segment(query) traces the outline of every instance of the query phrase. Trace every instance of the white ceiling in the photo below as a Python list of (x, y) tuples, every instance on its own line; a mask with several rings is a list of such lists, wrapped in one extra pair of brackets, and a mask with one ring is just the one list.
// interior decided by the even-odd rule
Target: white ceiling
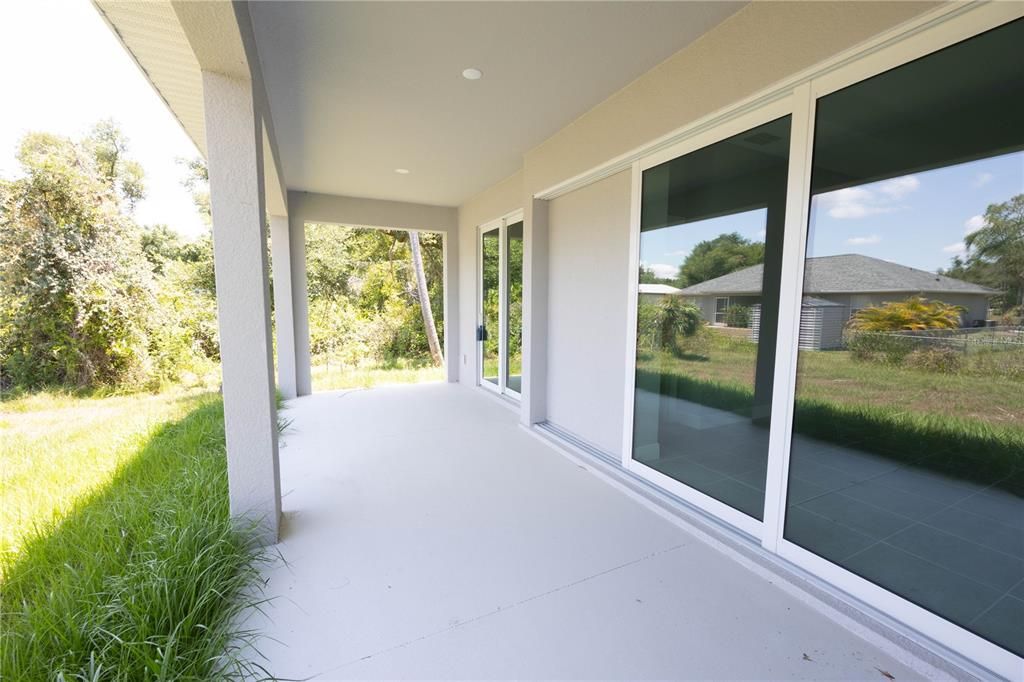
[[(524, 153), (739, 9), (741, 2), (337, 2), (333, 3), (255, 2), (250, 8), (287, 185), (291, 189), (442, 205), (457, 205), (518, 170)], [(484, 71), (482, 80), (467, 81), (460, 74), (469, 66)], [(395, 174), (394, 168), (409, 168), (409, 175)]]

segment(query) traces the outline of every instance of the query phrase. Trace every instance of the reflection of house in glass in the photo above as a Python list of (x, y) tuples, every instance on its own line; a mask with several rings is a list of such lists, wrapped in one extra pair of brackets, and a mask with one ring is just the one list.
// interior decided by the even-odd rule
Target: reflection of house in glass
[[(919, 295), (963, 308), (962, 326), (983, 325), (987, 315), (989, 298), (1000, 292), (976, 284), (859, 254), (807, 258), (806, 264), (803, 308), (801, 314), (803, 336), (804, 320), (817, 326), (817, 337), (800, 340), (802, 348), (828, 348), (838, 346), (842, 327), (856, 310)], [(740, 305), (752, 307), (751, 323), (752, 337), (756, 340), (763, 266), (759, 264), (685, 288), (679, 293), (699, 307), (705, 319), (712, 323), (721, 322), (721, 308)]]

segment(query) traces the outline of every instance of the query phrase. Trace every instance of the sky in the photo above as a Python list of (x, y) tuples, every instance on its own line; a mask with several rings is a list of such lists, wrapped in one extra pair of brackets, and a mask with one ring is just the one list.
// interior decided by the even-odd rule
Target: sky
[(80, 139), (99, 119), (114, 118), (129, 139), (129, 155), (142, 164), (146, 177), (146, 198), (137, 206), (134, 217), (142, 225), (164, 223), (187, 238), (199, 236), (206, 229), (187, 190), (180, 184), (187, 174), (175, 159), (195, 157), (199, 152), (88, 0), (24, 0), (0, 2), (0, 63), (4, 64), (4, 101), (0, 109), (0, 177), (11, 178), (21, 174), (15, 155), (20, 140), (27, 131), (45, 131)]
[[(990, 204), (1004, 202), (1013, 196), (1024, 192), (1024, 151), (890, 179), (819, 195), (812, 198), (808, 257), (855, 253), (866, 255), (932, 272), (949, 266), (953, 257), (965, 253), (964, 237), (984, 224), (983, 215)], [(732, 231), (757, 242), (764, 239), (765, 211), (763, 209), (642, 233), (641, 261), (662, 277), (674, 277), (681, 263), (698, 242)]]

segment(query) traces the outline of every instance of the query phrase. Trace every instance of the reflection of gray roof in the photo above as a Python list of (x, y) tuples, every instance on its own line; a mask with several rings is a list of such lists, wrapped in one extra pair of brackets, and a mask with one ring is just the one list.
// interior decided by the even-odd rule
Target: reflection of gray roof
[(804, 296), (802, 300), (802, 305), (805, 307), (844, 307), (842, 304), (827, 300), (810, 296)]
[[(866, 292), (951, 293), (975, 294), (991, 296), (1000, 292), (979, 285), (859, 254), (846, 254), (833, 256), (808, 258), (805, 267), (805, 293), (812, 294), (861, 293)], [(763, 265), (758, 264), (682, 289), (683, 295), (760, 294), (762, 285)]]
[(672, 286), (664, 284), (650, 283), (639, 283), (639, 294), (652, 294), (675, 295), (681, 294), (682, 290)]

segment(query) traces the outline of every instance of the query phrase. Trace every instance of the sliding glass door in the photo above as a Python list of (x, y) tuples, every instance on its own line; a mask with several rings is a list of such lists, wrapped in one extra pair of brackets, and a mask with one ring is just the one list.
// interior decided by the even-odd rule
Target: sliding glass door
[[(762, 546), (1007, 677), (1024, 663), (1024, 86), (1024, 20), (966, 20), (958, 43), (949, 29), (919, 35), (808, 80), (757, 108), (744, 110), (635, 163), (631, 286), (636, 313), (632, 328), (623, 466), (757, 539)], [(1004, 8), (978, 9), (1001, 17)]]
[(835, 334), (822, 348), (800, 345), (784, 536), (788, 541), (1024, 657), (1024, 327), (1024, 73), (1024, 19), (826, 95), (817, 100), (810, 185), (811, 195), (803, 294), (832, 301), (833, 329), (826, 330), (820, 317), (801, 315), (800, 340)]
[(521, 395), (523, 268), (523, 222), (521, 213), (513, 215), (481, 226), (479, 238), (479, 290), (477, 335), (479, 383), (487, 389), (516, 398)]
[(639, 243), (640, 284), (668, 284), (665, 295), (638, 297), (632, 460), (640, 470), (752, 533), (763, 516), (776, 336), (781, 251), (784, 227), (791, 117), (786, 114), (643, 170)]

